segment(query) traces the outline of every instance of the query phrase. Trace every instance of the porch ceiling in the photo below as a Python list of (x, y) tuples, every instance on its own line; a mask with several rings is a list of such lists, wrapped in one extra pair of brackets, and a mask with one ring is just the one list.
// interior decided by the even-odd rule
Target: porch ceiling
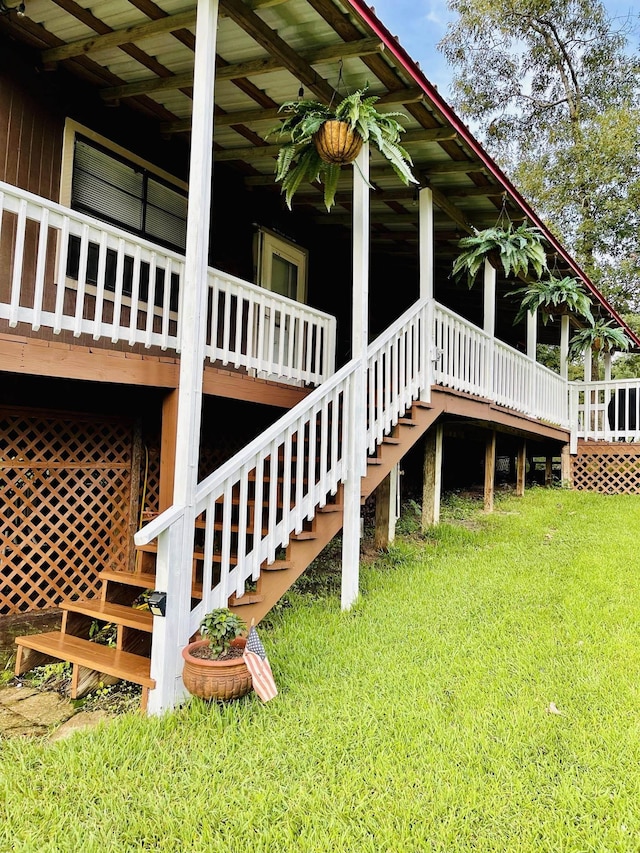
[[(494, 224), (505, 199), (512, 220), (537, 218), (392, 37), (360, 0), (220, 0), (215, 111), (215, 160), (228, 162), (242, 173), (247, 185), (280, 191), (273, 181), (277, 140), (264, 138), (277, 122), (278, 108), (283, 102), (297, 98), (301, 86), (305, 95), (329, 102), (340, 82), (338, 97), (367, 83), (385, 110), (400, 110), (406, 115), (404, 143), (414, 160), (414, 172), (421, 185), (432, 187), (437, 208), (435, 226), (440, 255), (455, 252), (455, 241), (476, 228)], [(164, 134), (188, 136), (191, 123), (195, 28), (195, 3), (191, 0), (26, 0), (26, 13), (21, 17), (14, 11), (0, 18), (0, 31), (38, 50), (44, 70), (61, 65), (98, 88), (105, 103), (131, 107), (158, 121)], [(415, 189), (405, 187), (377, 152), (372, 152), (372, 240), (388, 252), (391, 236), (407, 250), (418, 245), (418, 212)], [(349, 226), (351, 170), (343, 170), (335, 211), (327, 217), (319, 187), (310, 185), (294, 200), (321, 223)], [(568, 274), (582, 274), (556, 241), (557, 267)]]

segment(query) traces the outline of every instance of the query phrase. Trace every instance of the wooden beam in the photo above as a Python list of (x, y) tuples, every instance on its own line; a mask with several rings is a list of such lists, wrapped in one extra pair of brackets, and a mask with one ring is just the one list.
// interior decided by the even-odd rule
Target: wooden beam
[(164, 397), (162, 405), (159, 485), (159, 496), (158, 508), (161, 513), (173, 504), (173, 491), (176, 443), (178, 399), (178, 389), (173, 389)]
[(522, 439), (518, 449), (516, 463), (516, 496), (523, 497), (525, 493), (526, 473), (526, 439)]
[[(247, 109), (215, 116), (215, 127), (230, 126), (237, 124), (251, 124), (268, 121), (272, 122), (280, 118), (284, 118), (278, 107), (271, 109), (267, 108), (261, 110)], [(425, 96), (422, 90), (414, 88), (410, 88), (380, 96), (378, 106), (394, 106), (413, 103), (422, 101)], [(188, 118), (161, 125), (161, 133), (168, 134), (190, 132), (192, 119)]]
[(440, 519), (441, 480), (443, 443), (443, 424), (437, 424), (426, 433), (423, 469), (423, 486), (421, 526), (424, 533), (431, 527), (438, 524)]
[(468, 233), (473, 233), (473, 229), (470, 225), (465, 214), (451, 202), (445, 194), (439, 189), (430, 185), (433, 196), (433, 201), (435, 205), (453, 221)]
[(45, 66), (78, 56), (87, 55), (138, 41), (144, 38), (193, 26), (196, 19), (196, 8), (184, 12), (135, 25), (130, 26), (120, 30), (75, 41), (43, 51), (41, 55), (42, 61)]
[(307, 88), (311, 91), (322, 101), (329, 104), (336, 94), (333, 88), (323, 79), (319, 77), (310, 64), (301, 58), (294, 49), (273, 30), (254, 12), (248, 8), (242, 0), (222, 0), (220, 6), (228, 16), (264, 49), (271, 55), (280, 60), (284, 68), (288, 70)]
[(484, 501), (484, 511), (488, 513), (493, 511), (494, 506), (495, 484), (496, 441), (496, 431), (492, 430), (486, 442), (485, 451)]
[(193, 86), (193, 71), (161, 78), (157, 77), (144, 79), (136, 82), (102, 89), (99, 93), (103, 101), (110, 102), (137, 96), (138, 95), (189, 87)]
[(485, 171), (486, 167), (481, 161), (477, 160), (469, 161), (470, 160), (460, 161), (448, 160), (450, 161), (414, 164), (414, 171), (424, 173), (427, 179), (432, 175), (455, 174), (461, 174)]

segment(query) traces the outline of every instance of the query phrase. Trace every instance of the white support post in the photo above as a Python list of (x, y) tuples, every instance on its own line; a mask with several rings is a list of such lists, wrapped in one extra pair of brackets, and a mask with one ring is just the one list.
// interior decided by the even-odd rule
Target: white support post
[(184, 506), (181, 542), (166, 546), (159, 544), (159, 551), (175, 560), (169, 571), (164, 566), (167, 598), (165, 624), (154, 629), (151, 674), (157, 681), (157, 688), (150, 693), (149, 713), (159, 713), (177, 703), (184, 693), (181, 677), (181, 649), (189, 640), (188, 626), (192, 580), (193, 540), (201, 419), (201, 407), (205, 341), (211, 196), (214, 90), (218, 0), (198, 0), (195, 51), (187, 232), (183, 286), (180, 293), (181, 311), (181, 349), (173, 504)]
[(592, 352), (589, 347), (584, 353), (584, 382), (591, 382), (592, 374)]
[(535, 370), (537, 343), (537, 329), (538, 313), (537, 310), (533, 313), (527, 312), (527, 355), (533, 363), (530, 372), (528, 414), (535, 415), (537, 407), (536, 394), (536, 379)]
[(369, 236), (369, 146), (365, 143), (353, 166), (353, 295), (352, 318), (352, 357), (360, 360), (360, 365), (352, 376), (347, 425), (348, 467), (349, 473), (344, 486), (344, 513), (342, 561), (341, 606), (343, 610), (349, 609), (357, 597), (359, 589), (361, 479), (366, 471), (366, 389), (365, 376), (368, 339)]
[(611, 382), (612, 368), (612, 357), (611, 352), (607, 351), (604, 355), (604, 382)]
[(425, 378), (425, 387), (421, 389), (421, 399), (425, 402), (430, 402), (434, 370), (434, 313), (433, 309), (434, 285), (434, 228), (433, 195), (432, 190), (428, 187), (424, 187), (419, 190), (419, 293), (420, 299), (429, 299), (426, 317), (426, 332), (422, 348), (422, 374)]
[(495, 330), (496, 296), (496, 271), (489, 261), (485, 259), (484, 270), (484, 295), (483, 328), (488, 338), (485, 344), (485, 349), (483, 369), (484, 376), (482, 382), (484, 396), (494, 400), (493, 387), (493, 365)]
[(561, 317), (560, 359), (560, 374), (563, 379), (568, 380), (568, 355), (569, 343), (570, 323), (568, 314)]

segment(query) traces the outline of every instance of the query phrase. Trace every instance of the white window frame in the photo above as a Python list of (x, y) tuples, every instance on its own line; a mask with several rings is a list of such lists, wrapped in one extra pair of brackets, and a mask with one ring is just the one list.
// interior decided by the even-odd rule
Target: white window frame
[(306, 304), (307, 296), (307, 282), (308, 250), (266, 228), (260, 227), (257, 234), (258, 242), (258, 254), (257, 283), (266, 289), (271, 290), (272, 266), (273, 256), (279, 256), (298, 268), (296, 301)]

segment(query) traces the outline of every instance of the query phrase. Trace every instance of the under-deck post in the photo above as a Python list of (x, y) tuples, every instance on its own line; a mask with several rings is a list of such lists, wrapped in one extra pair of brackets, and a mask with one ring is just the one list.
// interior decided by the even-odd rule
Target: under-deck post
[(156, 577), (157, 588), (167, 592), (166, 616), (155, 618), (150, 672), (157, 685), (149, 697), (149, 713), (159, 713), (179, 701), (185, 693), (181, 678), (181, 648), (188, 642), (195, 513), (195, 497), (198, 469), (208, 276), (209, 229), (211, 201), (214, 93), (218, 0), (198, 0), (197, 11), (187, 230), (184, 275), (180, 295), (181, 329), (181, 351), (177, 416), (175, 469), (173, 503), (184, 507), (182, 522), (175, 530), (169, 529), (159, 544)]
[(572, 488), (571, 463), (571, 459), (570, 444), (564, 444), (561, 451), (561, 483), (564, 488)]
[(162, 407), (161, 435), (158, 509), (161, 512), (169, 508), (173, 502), (174, 479), (175, 473), (176, 443), (177, 415), (178, 407), (178, 389), (173, 389), (167, 393), (163, 400)]
[(516, 465), (517, 469), (516, 480), (516, 495), (519, 497), (523, 497), (525, 493), (526, 471), (526, 440), (523, 438), (518, 448)]
[(443, 443), (443, 424), (438, 424), (428, 431), (425, 438), (424, 462), (423, 471), (423, 489), (421, 525), (423, 533), (430, 527), (438, 524), (440, 517), (441, 483)]
[(496, 432), (493, 430), (487, 440), (485, 448), (485, 466), (484, 489), (484, 511), (488, 513), (493, 511), (494, 505), (495, 483), (496, 440)]
[(352, 357), (360, 360), (360, 364), (352, 376), (347, 425), (348, 468), (349, 473), (344, 486), (344, 513), (342, 559), (341, 609), (348, 609), (358, 596), (359, 585), (361, 480), (366, 471), (366, 414), (365, 403), (366, 381), (366, 357), (368, 341), (369, 234), (369, 146), (365, 142), (353, 166), (353, 293), (352, 316)]
[(569, 342), (570, 322), (568, 314), (561, 317), (560, 359), (560, 374), (563, 379), (568, 380), (568, 354)]
[(429, 187), (422, 187), (419, 192), (419, 288), (420, 298), (429, 300), (426, 315), (426, 333), (422, 351), (423, 364), (422, 371), (425, 378), (425, 385), (421, 393), (421, 399), (425, 402), (430, 402), (434, 371), (433, 350), (435, 345), (434, 334), (433, 290), (434, 286), (434, 232), (433, 193)]
[(389, 536), (392, 494), (391, 473), (389, 473), (378, 486), (375, 492), (375, 519), (374, 548), (377, 550), (387, 550), (389, 543)]
[(493, 358), (495, 331), (496, 287), (496, 271), (489, 261), (485, 259), (484, 268), (484, 298), (483, 329), (489, 339), (485, 343), (485, 348), (482, 385), (483, 389), (483, 395), (494, 400), (493, 389)]

